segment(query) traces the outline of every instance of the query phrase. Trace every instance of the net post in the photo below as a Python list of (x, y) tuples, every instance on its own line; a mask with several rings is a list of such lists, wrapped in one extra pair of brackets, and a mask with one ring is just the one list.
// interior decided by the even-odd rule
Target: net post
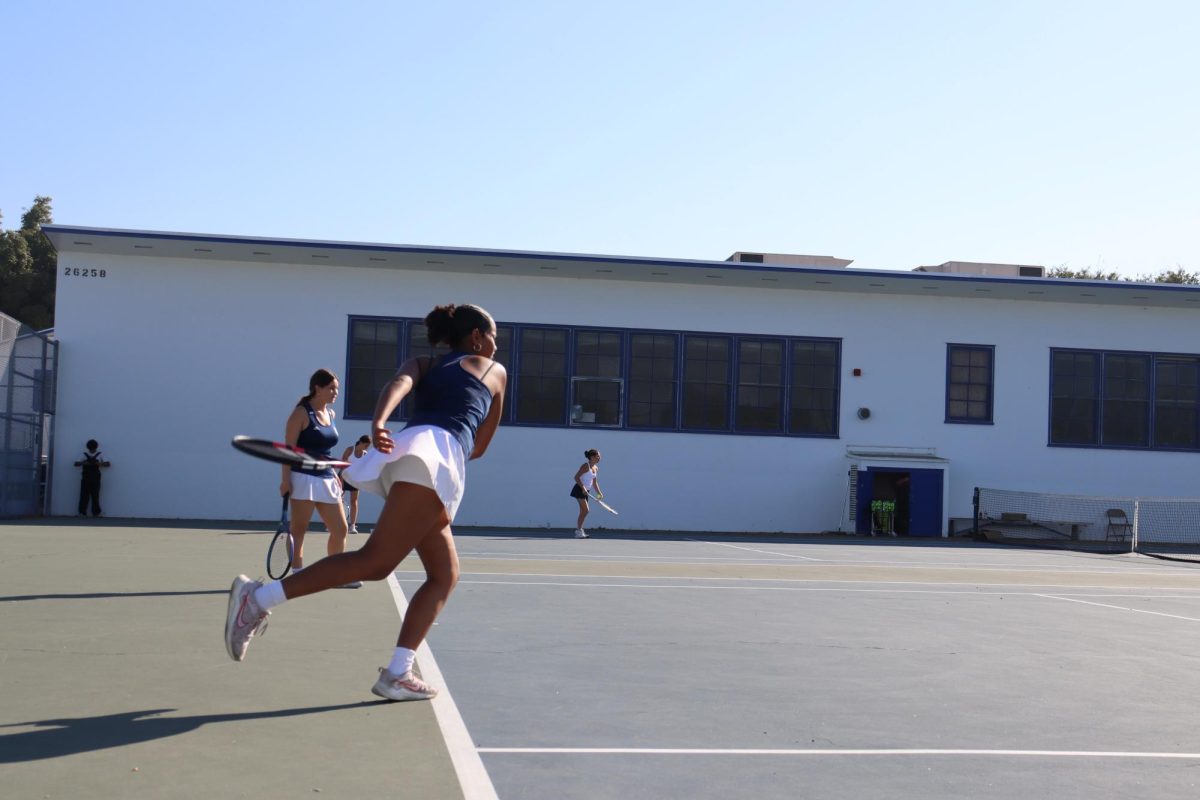
[(978, 539), (979, 535), (979, 523), (980, 491), (979, 487), (974, 487), (973, 494), (973, 521), (972, 532), (973, 538)]
[(1137, 549), (1139, 534), (1140, 498), (1135, 497), (1133, 500), (1133, 516), (1131, 530), (1131, 544), (1130, 553), (1136, 553)]

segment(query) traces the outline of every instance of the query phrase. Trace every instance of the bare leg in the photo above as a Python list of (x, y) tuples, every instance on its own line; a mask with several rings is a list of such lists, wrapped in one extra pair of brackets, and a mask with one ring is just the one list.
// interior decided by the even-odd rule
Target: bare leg
[(415, 548), (427, 574), (427, 579), (411, 598), (397, 642), (397, 646), (416, 650), (427, 635), (434, 621), (444, 606), (458, 579), (459, 573), (458, 558), (449, 525), (427, 535)]
[(349, 517), (349, 522), (351, 527), (356, 526), (358, 511), (358, 496), (360, 494), (356, 491), (354, 492), (350, 492), (349, 505), (350, 510)]
[(293, 565), (297, 570), (304, 565), (303, 550), (304, 538), (316, 503), (309, 500), (291, 499), (291, 512), (290, 531), (293, 539), (294, 551)]
[(345, 551), (348, 530), (344, 510), (339, 499), (337, 503), (315, 503), (316, 509), (329, 533), (329, 538), (327, 548), (328, 555), (335, 555)]
[(584, 524), (585, 519), (589, 512), (589, 504), (587, 499), (583, 498), (576, 498), (579, 504), (580, 511), (577, 520), (577, 529), (582, 529)]
[(425, 487), (407, 483), (397, 483), (392, 486), (376, 526), (361, 549), (330, 556), (317, 562), (300, 573), (288, 576), (282, 583), (285, 595), (293, 599), (356, 581), (374, 581), (386, 579), (401, 561), (429, 535), (450, 525), (445, 510), (436, 493)]

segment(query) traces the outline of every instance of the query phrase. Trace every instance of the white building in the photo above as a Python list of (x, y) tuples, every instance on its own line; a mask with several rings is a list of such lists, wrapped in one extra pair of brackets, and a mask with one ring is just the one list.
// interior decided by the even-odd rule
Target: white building
[[(60, 254), (55, 333), (61, 343), (53, 513), (74, 512), (73, 454), (94, 437), (114, 464), (104, 476), (104, 508), (109, 515), (152, 518), (265, 519), (276, 505), (277, 467), (239, 455), (228, 444), (234, 434), (276, 437), (315, 368), (331, 367), (343, 380), (337, 424), (345, 445), (367, 430), (377, 388), (409, 354), (426, 351), (419, 320), (437, 303), (477, 302), (492, 312), (501, 327), (501, 354), (512, 376), (505, 421), (485, 459), (473, 462), (458, 525), (571, 528), (576, 508), (567, 491), (588, 447), (602, 451), (601, 485), (621, 515), (608, 525), (627, 529), (806, 533), (862, 527), (864, 503), (895, 495), (900, 477), (912, 482), (903, 526), (915, 535), (944, 535), (954, 519), (970, 518), (973, 486), (1098, 495), (1193, 495), (1199, 467), (1200, 287), (944, 273), (849, 270), (836, 258), (696, 261), (217, 236), (48, 225), (43, 229)], [(370, 521), (380, 504), (368, 499), (363, 517)]]

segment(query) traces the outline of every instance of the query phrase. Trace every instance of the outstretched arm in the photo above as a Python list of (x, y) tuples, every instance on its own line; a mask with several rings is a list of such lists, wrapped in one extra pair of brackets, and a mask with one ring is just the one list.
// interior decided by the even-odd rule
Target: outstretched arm
[(377, 402), (372, 423), (372, 445), (385, 454), (393, 450), (393, 442), (390, 436), (390, 430), (386, 427), (390, 416), (404, 398), (415, 386), (419, 381), (421, 373), (419, 362), (417, 358), (407, 360), (382, 389)]

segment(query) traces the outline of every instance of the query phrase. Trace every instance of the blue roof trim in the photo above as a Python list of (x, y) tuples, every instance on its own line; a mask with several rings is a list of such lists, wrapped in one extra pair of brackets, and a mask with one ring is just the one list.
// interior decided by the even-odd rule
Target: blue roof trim
[(1200, 286), (1169, 284), (1021, 277), (984, 276), (908, 271), (791, 267), (739, 262), (580, 254), (547, 252), (403, 245), (261, 237), (253, 237), (69, 226), (50, 223), (40, 226), (43, 233), (113, 237), (129, 237), (157, 240), (294, 247), (337, 250), (452, 255), (479, 257), (508, 257), (532, 260), (545, 260), (655, 266), (695, 269), (714, 269), (773, 274), (800, 274), (872, 277), (900, 280), (941, 281), (973, 283), (1063, 286), (1091, 287), (1105, 291), (1130, 290), (1200, 292)]

